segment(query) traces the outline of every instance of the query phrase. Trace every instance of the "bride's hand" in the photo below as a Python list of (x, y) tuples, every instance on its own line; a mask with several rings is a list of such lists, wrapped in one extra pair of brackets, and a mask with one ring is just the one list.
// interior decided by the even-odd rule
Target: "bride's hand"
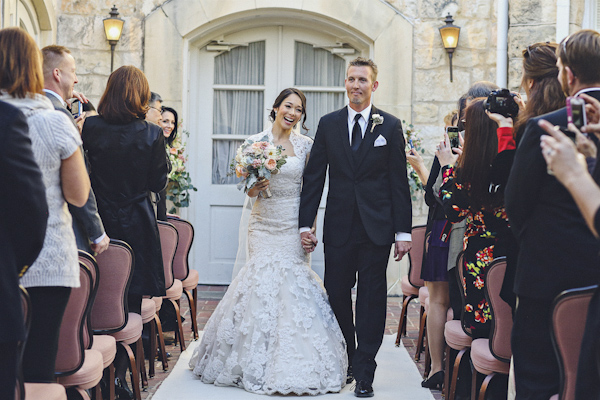
[(269, 186), (269, 180), (267, 179), (264, 179), (257, 181), (253, 187), (247, 191), (247, 195), (250, 197), (257, 197), (260, 192), (268, 188)]
[(301, 233), (301, 242), (304, 249), (307, 253), (309, 253), (313, 252), (318, 242), (318, 240), (314, 234), (316, 230), (313, 226), (310, 231), (308, 231)]

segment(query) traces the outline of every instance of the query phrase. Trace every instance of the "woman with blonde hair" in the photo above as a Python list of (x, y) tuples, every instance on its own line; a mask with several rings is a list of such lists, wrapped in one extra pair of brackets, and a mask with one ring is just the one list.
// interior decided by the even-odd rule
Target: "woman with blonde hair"
[(27, 288), (31, 301), (31, 326), (23, 357), (23, 372), (25, 381), (36, 382), (53, 382), (60, 327), (71, 289), (79, 286), (79, 269), (77, 249), (70, 216), (66, 202), (81, 207), (87, 202), (90, 189), (90, 183), (79, 146), (81, 142), (78, 132), (67, 116), (55, 110), (51, 102), (43, 93), (44, 86), (41, 53), (32, 37), (20, 28), (8, 28), (0, 30), (0, 99), (20, 109), (26, 115), (34, 156), (42, 172), (48, 207), (48, 223), (43, 247), (38, 257), (21, 279), (20, 283)]

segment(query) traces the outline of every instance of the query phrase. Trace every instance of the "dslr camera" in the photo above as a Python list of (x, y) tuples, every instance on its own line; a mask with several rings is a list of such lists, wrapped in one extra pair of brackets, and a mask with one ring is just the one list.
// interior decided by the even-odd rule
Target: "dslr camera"
[(519, 111), (519, 107), (515, 100), (516, 94), (512, 93), (507, 89), (499, 89), (491, 92), (484, 103), (484, 108), (490, 112), (500, 114), (507, 118), (510, 117), (514, 119), (517, 115)]

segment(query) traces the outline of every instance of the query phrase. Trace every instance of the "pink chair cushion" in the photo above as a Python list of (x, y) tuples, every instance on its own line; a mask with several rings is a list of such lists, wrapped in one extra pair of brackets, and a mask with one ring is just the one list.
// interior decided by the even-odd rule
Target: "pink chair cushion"
[(419, 302), (423, 304), (425, 301), (425, 300), (429, 298), (429, 292), (427, 287), (425, 286), (421, 287), (420, 286), (418, 293)]
[(559, 400), (559, 396), (560, 395), (556, 394), (552, 396), (549, 400)]
[(418, 295), (419, 291), (419, 289), (413, 286), (409, 283), (408, 276), (406, 276), (406, 275), (402, 277), (401, 282), (401, 289), (404, 296), (417, 295)]
[(199, 280), (199, 275), (198, 271), (191, 269), (190, 270), (188, 276), (185, 280), (182, 281), (183, 287), (186, 290), (192, 290), (196, 288), (198, 284)]
[(103, 358), (100, 352), (93, 350), (85, 350), (84, 362), (81, 368), (71, 375), (58, 378), (58, 383), (66, 387), (77, 386), (81, 387), (83, 389), (89, 389), (97, 385), (101, 380), (103, 373)]
[(25, 400), (36, 400), (40, 399), (49, 400), (67, 400), (67, 397), (65, 388), (63, 385), (56, 383), (25, 383)]
[(449, 308), (447, 312), (447, 321), (450, 321), (454, 319), (454, 315), (453, 310), (452, 308)]
[(424, 281), (421, 277), (421, 273), (423, 257), (424, 252), (426, 252), (426, 245), (425, 241), (426, 233), (426, 226), (419, 226), (417, 227), (413, 227), (411, 232), (412, 238), (412, 247), (409, 253), (410, 258), (409, 279), (410, 283), (419, 287), (424, 286)]
[(143, 324), (145, 324), (149, 322), (153, 319), (156, 312), (156, 304), (153, 300), (144, 298), (143, 300), (142, 298), (141, 315)]
[(445, 323), (444, 334), (445, 339), (447, 344), (452, 348), (456, 350), (462, 350), (466, 348), (471, 346), (472, 338), (465, 333), (462, 328), (461, 321), (457, 320), (452, 320)]
[(172, 286), (170, 288), (166, 290), (166, 294), (165, 298), (169, 299), (176, 300), (180, 299), (183, 293), (183, 288), (181, 280), (175, 279)]
[(427, 296), (424, 301), (423, 303), (422, 303), (426, 313), (429, 313), (430, 304), (429, 297)]
[(477, 339), (472, 341), (471, 346), (471, 357), (472, 363), (475, 369), (482, 374), (489, 375), (494, 372), (509, 375), (510, 363), (503, 362), (494, 357), (489, 348), (489, 339)]
[(163, 299), (161, 298), (163, 297), (154, 297), (150, 298), (155, 302), (155, 312), (158, 313), (162, 306)]
[(116, 355), (117, 348), (116, 347), (116, 340), (113, 336), (107, 335), (95, 335), (94, 338), (93, 344), (91, 349), (99, 352), (102, 354), (103, 362), (103, 368), (107, 368), (113, 361)]
[(123, 342), (126, 344), (131, 344), (136, 342), (141, 336), (143, 328), (142, 318), (140, 314), (134, 313), (129, 313), (128, 322), (126, 326), (120, 331), (110, 334), (115, 338), (117, 342)]

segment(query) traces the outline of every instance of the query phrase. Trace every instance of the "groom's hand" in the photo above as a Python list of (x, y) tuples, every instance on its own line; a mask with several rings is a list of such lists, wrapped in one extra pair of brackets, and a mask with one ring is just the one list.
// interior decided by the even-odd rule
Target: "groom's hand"
[(395, 261), (400, 261), (404, 256), (407, 252), (409, 252), (412, 247), (412, 242), (410, 241), (396, 241), (395, 244), (394, 253)]
[(309, 231), (303, 232), (299, 235), (301, 235), (301, 242), (304, 249), (307, 253), (309, 253), (313, 252), (318, 242), (317, 238), (314, 234), (315, 230), (315, 228), (313, 228)]

